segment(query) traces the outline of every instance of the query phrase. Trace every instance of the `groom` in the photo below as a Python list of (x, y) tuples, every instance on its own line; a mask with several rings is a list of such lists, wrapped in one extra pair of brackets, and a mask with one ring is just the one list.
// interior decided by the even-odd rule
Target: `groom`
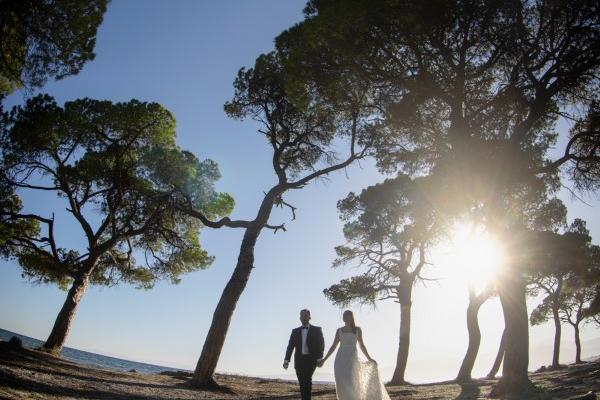
[(302, 400), (311, 400), (312, 377), (317, 365), (317, 361), (323, 357), (324, 347), (324, 340), (321, 328), (308, 324), (311, 318), (309, 310), (303, 308), (300, 312), (301, 326), (292, 330), (287, 348), (283, 365), (284, 369), (288, 368), (292, 352), (295, 348), (294, 361), (294, 365), (299, 383)]

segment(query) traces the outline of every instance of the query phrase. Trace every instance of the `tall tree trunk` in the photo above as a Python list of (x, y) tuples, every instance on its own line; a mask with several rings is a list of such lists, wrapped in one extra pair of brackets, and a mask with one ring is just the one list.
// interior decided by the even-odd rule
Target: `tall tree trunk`
[(495, 378), (495, 377), (498, 372), (504, 356), (505, 346), (505, 329), (502, 334), (498, 351), (496, 358), (492, 367), (490, 371), (487, 375), (487, 379), (491, 379)]
[(400, 306), (400, 319), (399, 344), (396, 364), (390, 384), (395, 385), (401, 385), (406, 383), (404, 377), (409, 353), (411, 324), (411, 310), (412, 304), (411, 299), (412, 293), (412, 289), (414, 281), (413, 277), (402, 278), (398, 290), (398, 295)]
[(552, 312), (555, 329), (554, 343), (553, 347), (553, 351), (552, 368), (555, 369), (559, 368), (560, 346), (561, 334), (562, 328), (559, 314), (560, 298), (562, 290), (563, 280), (562, 274), (557, 279), (557, 285), (555, 291), (552, 295)]
[(555, 299), (552, 309), (555, 330), (553, 350), (552, 368), (559, 368), (559, 355), (560, 351), (561, 329), (561, 323), (559, 314), (558, 305)]
[(67, 297), (56, 319), (53, 327), (51, 333), (42, 347), (45, 350), (56, 354), (60, 353), (70, 331), (76, 312), (78, 306), (89, 284), (89, 278), (94, 265), (78, 273), (74, 280), (72, 285), (68, 292)]
[(491, 395), (495, 397), (511, 397), (529, 392), (534, 387), (528, 377), (529, 346), (528, 317), (526, 301), (525, 281), (518, 268), (512, 268), (509, 264), (503, 275), (498, 281), (498, 292), (503, 310), (505, 325), (505, 350), (502, 377), (492, 390)]
[(200, 357), (197, 363), (191, 383), (195, 386), (216, 386), (213, 377), (225, 340), (232, 317), (238, 301), (245, 288), (251, 273), (254, 261), (254, 247), (260, 231), (256, 228), (247, 228), (244, 236), (241, 245), (237, 263), (233, 273), (223, 291), (217, 306), (214, 312), (212, 322), (206, 338), (204, 344)]
[(224, 289), (213, 315), (213, 318), (192, 378), (189, 383), (196, 387), (219, 387), (213, 377), (226, 337), (231, 320), (238, 301), (245, 288), (254, 265), (254, 250), (256, 242), (264, 225), (268, 220), (276, 198), (283, 191), (277, 186), (269, 191), (263, 200), (256, 218), (245, 231), (241, 244), (237, 262), (233, 274)]
[(576, 359), (575, 361), (577, 364), (582, 363), (581, 356), (581, 347), (580, 336), (579, 325), (575, 323), (574, 327), (575, 335), (576, 355)]
[(469, 338), (468, 347), (464, 358), (458, 373), (456, 380), (460, 382), (467, 382), (471, 380), (471, 374), (479, 349), (481, 338), (481, 334), (478, 322), (478, 313), (483, 302), (481, 298), (475, 294), (473, 290), (470, 290), (469, 303), (467, 310), (467, 327)]

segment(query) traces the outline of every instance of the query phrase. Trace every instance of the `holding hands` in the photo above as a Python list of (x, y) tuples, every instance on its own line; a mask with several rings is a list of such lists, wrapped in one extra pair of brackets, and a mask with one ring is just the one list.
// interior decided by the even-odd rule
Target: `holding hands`
[[(322, 367), (324, 364), (326, 360), (325, 358), (322, 358), (317, 360), (317, 365), (318, 367)], [(376, 360), (372, 359), (373, 358), (368, 358), (368, 362), (372, 363), (376, 365), (378, 365), (377, 364)]]

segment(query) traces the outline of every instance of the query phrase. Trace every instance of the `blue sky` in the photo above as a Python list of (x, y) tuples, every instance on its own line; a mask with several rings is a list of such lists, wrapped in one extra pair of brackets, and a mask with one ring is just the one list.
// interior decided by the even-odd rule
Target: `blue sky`
[[(61, 102), (83, 97), (124, 101), (134, 98), (162, 103), (177, 119), (178, 144), (199, 156), (217, 161), (223, 174), (217, 189), (231, 193), (236, 199), (235, 218), (253, 218), (263, 193), (276, 180), (270, 166), (269, 149), (253, 123), (229, 120), (222, 111), (223, 103), (232, 97), (232, 81), (239, 67), (252, 65), (258, 54), (272, 50), (274, 36), (301, 19), (304, 0), (209, 1), (143, 1), (124, 0), (111, 2), (97, 36), (96, 59), (86, 65), (79, 75), (48, 84), (43, 90)], [(330, 269), (334, 255), (333, 246), (343, 243), (342, 226), (337, 216), (336, 202), (350, 191), (357, 191), (382, 179), (368, 161), (288, 195), (287, 200), (298, 207), (297, 220), (287, 223), (288, 233), (264, 232), (256, 248), (256, 267), (236, 310), (217, 371), (267, 376), (293, 374), (280, 368), (290, 329), (298, 325), (298, 309), (311, 308), (314, 323), (323, 327), (328, 347), (343, 312), (326, 301), (321, 290), (356, 271)], [(130, 359), (192, 369), (199, 355), (217, 300), (235, 265), (242, 232), (236, 229), (205, 230), (200, 234), (205, 248), (217, 259), (209, 269), (186, 275), (178, 286), (160, 282), (152, 291), (140, 291), (128, 286), (89, 289), (80, 305), (67, 346)], [(416, 382), (454, 378), (466, 349), (466, 328), (463, 324), (468, 295), (462, 282), (445, 279), (416, 288), (413, 304), (413, 333), (407, 378)], [(21, 279), (19, 267), (9, 261), (0, 263), (0, 327), (45, 340), (66, 295), (52, 285), (33, 286)], [(399, 315), (397, 304), (381, 303), (376, 309), (355, 307), (357, 323), (362, 326), (369, 352), (378, 361), (384, 377), (389, 378), (396, 358)], [(493, 298), (480, 311), (483, 340), (474, 375), (485, 374), (493, 361), (503, 326), (499, 302)], [(57, 213), (58, 236), (64, 247), (77, 247), (83, 244), (80, 230), (63, 210), (65, 205), (55, 198), (24, 195), (25, 209), (49, 214), (51, 206)], [(549, 324), (531, 329), (531, 369), (550, 362), (553, 330)], [(599, 201), (586, 198), (588, 205), (570, 198), (566, 191), (560, 194), (569, 205), (569, 218), (580, 217), (586, 219), (594, 237), (600, 237)], [(600, 354), (600, 331), (587, 326), (582, 332), (584, 357)], [(571, 328), (564, 327), (562, 362), (569, 362), (574, 356)], [(333, 362), (318, 371), (317, 379), (331, 379)], [(291, 218), (287, 210), (276, 210), (272, 220), (286, 222)], [(16, 93), (7, 100), (11, 104), (21, 103), (28, 93)]]

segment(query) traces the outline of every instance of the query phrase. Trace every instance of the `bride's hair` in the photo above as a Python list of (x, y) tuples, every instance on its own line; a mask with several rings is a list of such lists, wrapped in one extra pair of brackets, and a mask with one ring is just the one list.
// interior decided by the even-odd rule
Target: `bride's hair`
[(347, 317), (348, 319), (348, 321), (353, 332), (354, 333), (356, 334), (356, 330), (357, 331), (355, 322), (353, 312), (349, 310), (345, 310), (343, 314), (343, 319), (345, 322)]

